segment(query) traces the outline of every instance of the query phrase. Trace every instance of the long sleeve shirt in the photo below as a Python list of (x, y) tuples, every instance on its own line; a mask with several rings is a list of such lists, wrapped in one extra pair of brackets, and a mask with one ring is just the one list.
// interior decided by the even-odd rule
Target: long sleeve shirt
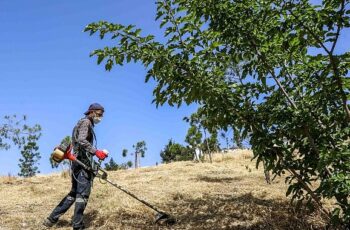
[(77, 159), (81, 161), (85, 164), (91, 167), (92, 157), (94, 154), (95, 156), (96, 149), (93, 145), (94, 139), (93, 122), (87, 117), (85, 117), (78, 121), (77, 125), (74, 127), (72, 137), (72, 141), (74, 152), (77, 156)]

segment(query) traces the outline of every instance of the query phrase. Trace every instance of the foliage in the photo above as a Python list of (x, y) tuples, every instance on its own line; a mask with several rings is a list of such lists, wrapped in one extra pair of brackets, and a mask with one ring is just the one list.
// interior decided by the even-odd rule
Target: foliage
[(170, 139), (168, 143), (160, 153), (161, 158), (163, 163), (168, 163), (178, 161), (183, 161), (192, 160), (193, 158), (193, 154), (191, 150), (191, 149), (185, 147), (178, 143), (176, 143), (172, 140)]
[(233, 138), (230, 138), (229, 134), (230, 133), (226, 131), (222, 131), (220, 134), (220, 138), (222, 138), (225, 142), (226, 146), (222, 149), (229, 149), (230, 147), (230, 143), (233, 142)]
[(144, 157), (145, 155), (146, 150), (147, 152), (146, 142), (144, 141), (140, 141), (138, 142), (134, 145), (133, 146), (133, 147), (135, 151), (135, 153), (139, 153), (141, 157)]
[(129, 161), (126, 163), (124, 163), (120, 164), (120, 165), (115, 162), (113, 158), (111, 158), (109, 162), (105, 164), (105, 169), (108, 171), (113, 171), (127, 169), (132, 167), (132, 163), (133, 162)]
[(144, 157), (145, 155), (146, 150), (147, 152), (146, 142), (144, 141), (140, 141), (138, 142), (134, 145), (133, 146), (133, 147), (135, 151), (135, 168), (141, 167), (140, 166), (140, 157)]
[(202, 135), (199, 129), (195, 126), (190, 126), (190, 127), (187, 132), (185, 139), (185, 142), (189, 144), (190, 148), (194, 148), (201, 145), (202, 141)]
[(208, 153), (209, 151), (218, 152), (220, 151), (220, 147), (219, 145), (217, 132), (215, 132), (211, 134), (211, 136), (205, 139), (204, 140), (201, 146), (201, 148), (204, 153)]
[[(113, 171), (118, 170), (131, 168), (133, 165), (132, 161), (128, 161), (124, 163), (118, 164), (115, 162), (113, 158), (111, 158), (109, 162), (105, 164), (105, 169), (109, 171)], [(123, 149), (122, 151), (122, 155), (123, 157), (127, 157), (128, 150), (127, 149)]]
[(132, 161), (127, 161), (126, 164), (128, 168), (131, 168), (133, 165)]
[[(197, 111), (198, 112), (193, 113), (190, 118), (185, 117), (184, 120), (190, 123), (191, 127), (188, 131), (186, 138), (188, 142), (189, 141), (195, 142), (190, 144), (190, 147), (195, 148), (195, 146), (205, 150), (204, 152), (209, 155), (210, 162), (212, 162), (212, 150), (216, 151), (218, 149), (217, 146), (212, 146), (213, 148), (210, 147), (209, 139), (210, 139), (207, 135), (207, 130), (215, 135), (217, 132), (218, 127), (210, 125), (210, 119), (208, 116), (208, 114), (203, 111), (203, 107), (199, 107)], [(195, 134), (198, 136), (192, 136), (191, 138), (191, 132), (196, 132), (193, 127), (198, 130), (198, 134)], [(203, 133), (204, 135), (204, 140), (200, 147), (198, 142), (201, 142), (202, 136)]]
[(238, 148), (242, 149), (243, 147), (243, 143), (242, 143), (243, 141), (241, 137), (241, 133), (239, 129), (238, 131), (238, 129), (234, 127), (233, 130), (235, 143)]
[(18, 174), (19, 176), (28, 177), (34, 176), (37, 173), (39, 173), (38, 168), (36, 165), (38, 161), (41, 157), (37, 143), (41, 136), (41, 129), (40, 125), (36, 124), (34, 126), (30, 126), (26, 124), (27, 118), (26, 116), (19, 118), (15, 115), (11, 116), (5, 116), (3, 124), (0, 125), (0, 150), (7, 150), (11, 148), (11, 142), (19, 148), (22, 156), (19, 160), (20, 173)]
[[(349, 99), (350, 83), (348, 73), (350, 66), (350, 53), (337, 49), (338, 40), (344, 30), (350, 27), (348, 0), (336, 0), (322, 1), (318, 6), (307, 0), (247, 0), (243, 1), (217, 0), (157, 0), (157, 19), (164, 30), (167, 40), (164, 44), (156, 41), (154, 36), (141, 36), (141, 30), (131, 26), (110, 23), (102, 21), (88, 25), (85, 30), (93, 34), (98, 31), (102, 40), (107, 34), (116, 42), (114, 46), (96, 50), (91, 54), (97, 57), (98, 64), (105, 60), (105, 70), (111, 70), (114, 64), (121, 65), (132, 60), (141, 62), (147, 69), (146, 82), (151, 78), (157, 82), (154, 92), (156, 106), (166, 103), (179, 106), (183, 103), (199, 103), (202, 107), (202, 112), (207, 116), (207, 128), (223, 128), (234, 127), (241, 131), (242, 138), (249, 137), (255, 157), (259, 163), (264, 161), (268, 169), (276, 176), (289, 172), (286, 182), (290, 185), (287, 192), (294, 201), (314, 203), (329, 217), (328, 211), (322, 207), (321, 198), (336, 198), (339, 209), (335, 209), (332, 216), (334, 221), (342, 221), (346, 223), (350, 221), (350, 207), (349, 203), (350, 181), (349, 152), (350, 120)], [(312, 190), (310, 184), (317, 188)]]
[(19, 159), (20, 164), (19, 162), (18, 166), (20, 167), (20, 171), (19, 176), (27, 177), (31, 177), (36, 175), (36, 173), (40, 173), (37, 166), (36, 165), (37, 163), (40, 159), (41, 158), (39, 150), (39, 145), (38, 147), (37, 142), (39, 139), (41, 137), (35, 134), (29, 134), (26, 138), (26, 142), (23, 146), (23, 148), (21, 151), (22, 158)]
[(128, 150), (127, 149), (123, 149), (122, 152), (122, 156), (125, 157), (127, 156)]
[(36, 125), (33, 127), (28, 126), (26, 123), (27, 118), (25, 115), (19, 118), (15, 115), (11, 115), (13, 116), (6, 116), (5, 115), (3, 124), (0, 125), (0, 150), (2, 149), (7, 150), (11, 148), (11, 142), (19, 148), (23, 147), (24, 144), (25, 146), (26, 140), (26, 136), (30, 133), (36, 130), (40, 131), (40, 126)]

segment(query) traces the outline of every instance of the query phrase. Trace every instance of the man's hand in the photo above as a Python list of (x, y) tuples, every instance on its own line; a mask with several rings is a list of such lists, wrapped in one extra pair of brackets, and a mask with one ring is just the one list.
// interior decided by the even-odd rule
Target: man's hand
[(98, 159), (103, 160), (107, 157), (108, 157), (109, 152), (106, 150), (97, 150), (95, 154), (98, 158)]

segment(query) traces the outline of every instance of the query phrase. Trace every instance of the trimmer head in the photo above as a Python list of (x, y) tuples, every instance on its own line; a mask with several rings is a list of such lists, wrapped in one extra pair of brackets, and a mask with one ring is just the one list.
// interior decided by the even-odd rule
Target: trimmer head
[(153, 223), (157, 224), (168, 225), (172, 225), (176, 223), (176, 219), (170, 215), (166, 213), (157, 213), (156, 215), (155, 222)]

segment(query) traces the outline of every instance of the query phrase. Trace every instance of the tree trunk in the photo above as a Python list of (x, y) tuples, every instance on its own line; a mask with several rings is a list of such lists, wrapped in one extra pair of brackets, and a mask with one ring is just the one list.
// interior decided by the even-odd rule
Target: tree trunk
[(263, 161), (264, 173), (266, 182), (269, 184), (271, 184), (270, 174), (271, 173), (267, 170), (265, 161)]
[(210, 141), (208, 139), (207, 141), (206, 131), (203, 127), (204, 135), (204, 140), (206, 140), (206, 141), (208, 152), (210, 163), (212, 163), (212, 157), (210, 147), (208, 142)]
[(135, 156), (135, 169), (138, 168), (138, 157), (139, 159), (138, 154), (136, 151)]

